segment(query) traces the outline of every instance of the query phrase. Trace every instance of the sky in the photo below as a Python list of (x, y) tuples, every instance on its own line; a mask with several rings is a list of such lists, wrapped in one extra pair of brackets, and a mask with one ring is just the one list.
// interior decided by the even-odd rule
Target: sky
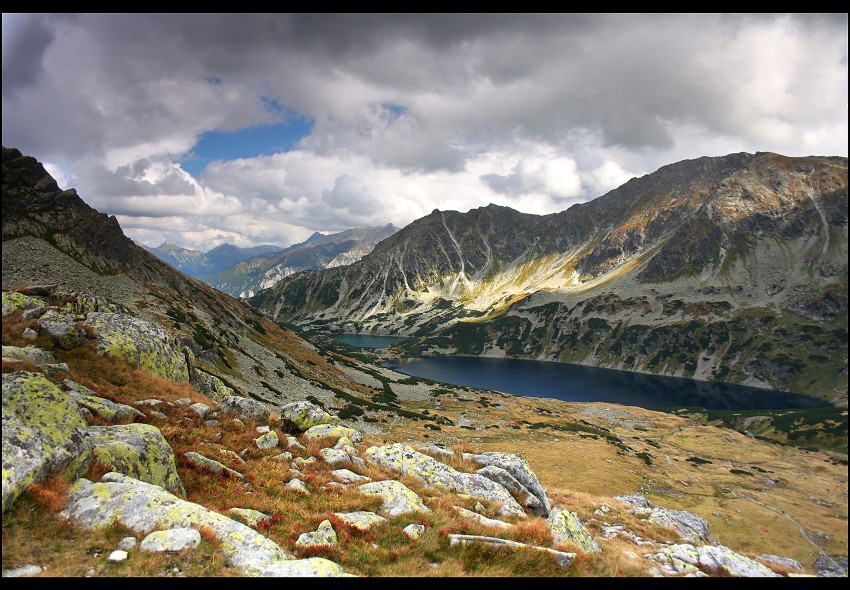
[(152, 247), (166, 240), (204, 252), (224, 242), (242, 246), (299, 243), (316, 231), (330, 233), (365, 225), (406, 225), (436, 209), (466, 211), (493, 203), (536, 214), (554, 213), (601, 195), (633, 178), (681, 160), (739, 152), (769, 151), (791, 156), (848, 154), (848, 14), (830, 14), (6, 14), (2, 15), (2, 142), (40, 160), (63, 188), (74, 188), (91, 207), (117, 217), (126, 236)]

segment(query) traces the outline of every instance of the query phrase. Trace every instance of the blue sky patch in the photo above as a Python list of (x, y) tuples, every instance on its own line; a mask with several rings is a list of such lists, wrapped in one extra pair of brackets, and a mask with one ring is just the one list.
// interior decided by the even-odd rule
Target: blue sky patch
[[(301, 139), (311, 133), (315, 122), (312, 118), (295, 114), (288, 110), (284, 122), (273, 125), (255, 126), (232, 132), (214, 131), (203, 133), (189, 154), (180, 161), (182, 168), (197, 178), (209, 162), (215, 160), (229, 160), (267, 155), (293, 150)], [(286, 109), (277, 105), (277, 109), (268, 110)]]

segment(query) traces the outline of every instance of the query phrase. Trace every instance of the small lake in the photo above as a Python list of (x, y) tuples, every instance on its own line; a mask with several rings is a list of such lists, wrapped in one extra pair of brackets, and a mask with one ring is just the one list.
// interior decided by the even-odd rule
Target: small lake
[(605, 402), (650, 409), (659, 408), (692, 407), (720, 410), (754, 410), (827, 407), (830, 403), (801, 395), (723, 383), (653, 375), (563, 363), (516, 359), (451, 356), (432, 356), (428, 357), (384, 361), (383, 366), (402, 373), (444, 383), (499, 391), (516, 395), (559, 399), (571, 402)]
[(334, 340), (349, 345), (362, 348), (379, 349), (386, 348), (392, 345), (411, 339), (407, 337), (374, 335), (364, 334), (329, 334), (328, 336)]

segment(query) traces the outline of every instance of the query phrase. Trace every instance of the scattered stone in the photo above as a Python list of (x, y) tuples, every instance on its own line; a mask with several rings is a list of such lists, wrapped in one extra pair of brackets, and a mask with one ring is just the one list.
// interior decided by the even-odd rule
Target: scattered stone
[(259, 426), (255, 429), (258, 434), (266, 434), (270, 432), (270, 427), (266, 425), (267, 426)]
[(271, 459), (279, 461), (291, 461), (293, 457), (293, 456), (290, 452), (286, 451), (284, 452), (270, 457)]
[(309, 494), (309, 490), (305, 482), (297, 478), (294, 478), (286, 483), (283, 487), (289, 489), (297, 491), (305, 494)]
[(190, 406), (193, 402), (192, 402), (191, 398), (187, 397), (176, 399), (174, 403), (179, 406), (184, 407)]
[(258, 449), (265, 449), (274, 448), (279, 445), (279, 437), (276, 432), (271, 431), (255, 439), (255, 443)]
[(325, 437), (329, 437), (338, 439), (342, 437), (346, 437), (355, 442), (362, 442), (362, 434), (357, 430), (344, 426), (332, 424), (320, 424), (307, 429), (303, 435), (307, 441)]
[(240, 463), (245, 463), (244, 459), (240, 455), (233, 451), (229, 449), (219, 449), (221, 455), (227, 457), (236, 461)]
[(37, 330), (40, 335), (49, 337), (54, 343), (58, 347), (65, 350), (69, 350), (81, 345), (86, 339), (85, 331), (77, 324), (75, 315), (48, 310), (38, 319), (37, 326)]
[(22, 334), (22, 338), (29, 340), (35, 340), (38, 336), (37, 332), (28, 326), (27, 328), (25, 328)]
[(55, 364), (56, 360), (52, 353), (32, 345), (28, 345), (24, 348), (8, 345), (2, 345), (2, 359), (6, 362), (29, 362), (37, 365), (48, 364)]
[(526, 459), (519, 454), (503, 452), (487, 452), (480, 454), (464, 454), (465, 457), (484, 465), (502, 468), (515, 478), (527, 491), (537, 498), (542, 506), (538, 511), (540, 516), (547, 516), (551, 508), (550, 502), (542, 485)]
[(420, 443), (414, 446), (416, 449), (426, 453), (434, 454), (449, 458), (453, 457), (454, 453), (452, 450), (444, 448), (434, 444), (426, 444)]
[(614, 499), (622, 502), (632, 507), (631, 512), (640, 516), (649, 514), (653, 507), (651, 502), (641, 494), (635, 494), (631, 495), (627, 495), (615, 496)]
[(116, 563), (125, 561), (128, 557), (128, 552), (124, 550), (113, 550), (107, 558), (109, 562)]
[(708, 543), (716, 544), (716, 539), (710, 534), (708, 524), (706, 520), (699, 516), (689, 512), (681, 510), (672, 510), (660, 507), (654, 507), (647, 518), (647, 521), (676, 530), (682, 539), (689, 542)]
[(42, 573), (43, 569), (39, 566), (31, 564), (28, 564), (19, 568), (10, 569), (2, 571), (2, 577), (29, 577), (36, 576)]
[(306, 447), (299, 442), (297, 438), (291, 435), (286, 435), (287, 449), (295, 449), (303, 452), (307, 451)]
[(783, 568), (800, 570), (801, 571), (805, 568), (797, 561), (791, 558), (767, 554), (758, 555), (758, 559), (764, 561), (777, 565)]
[(156, 418), (160, 420), (167, 420), (168, 418), (165, 414), (159, 411), (155, 410), (152, 410), (148, 412), (149, 416), (151, 416)]
[(128, 552), (134, 548), (135, 548), (138, 542), (136, 538), (132, 536), (126, 536), (121, 539), (118, 544), (118, 549), (120, 549)]
[(348, 525), (361, 531), (367, 530), (373, 526), (387, 521), (387, 519), (373, 512), (367, 511), (353, 511), (355, 512), (337, 513), (333, 514)]
[(337, 465), (351, 462), (350, 456), (344, 451), (331, 448), (322, 448), (319, 452), (324, 461), (331, 465)]
[(304, 468), (317, 462), (317, 458), (312, 456), (307, 458), (297, 457), (294, 460), (295, 465), (300, 468)]
[(323, 520), (320, 524), (316, 531), (301, 534), (296, 541), (295, 545), (299, 547), (328, 546), (333, 546), (337, 545), (337, 535), (332, 525), (329, 520)]
[(207, 404), (199, 403), (192, 403), (188, 409), (198, 415), (202, 419), (204, 419), (211, 409)]
[(4, 292), (2, 294), (2, 317), (7, 317), (19, 309), (32, 309), (41, 307), (45, 305), (45, 301), (39, 298), (33, 297), (17, 292)]
[(363, 483), (372, 481), (370, 478), (353, 472), (347, 469), (338, 469), (332, 471), (331, 474), (337, 479), (343, 483), (349, 484), (358, 483)]

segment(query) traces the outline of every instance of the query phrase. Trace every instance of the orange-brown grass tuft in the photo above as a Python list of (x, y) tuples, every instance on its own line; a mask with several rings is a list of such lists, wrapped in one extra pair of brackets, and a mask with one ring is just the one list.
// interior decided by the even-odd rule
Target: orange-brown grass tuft
[(32, 483), (27, 487), (27, 491), (37, 504), (49, 512), (55, 513), (59, 512), (65, 508), (67, 504), (67, 493), (70, 486), (68, 479), (62, 476), (54, 476), (46, 479), (39, 483)]
[(202, 539), (206, 541), (215, 545), (219, 545), (219, 539), (212, 527), (205, 525), (197, 525), (196, 528), (200, 534)]
[(537, 517), (532, 517), (520, 520), (510, 529), (511, 539), (527, 544), (545, 546), (551, 546), (552, 542), (552, 536), (548, 525), (545, 519)]
[(105, 474), (111, 472), (114, 468), (103, 464), (95, 458), (93, 458), (90, 463), (85, 473), (84, 477), (89, 480), (98, 483)]

